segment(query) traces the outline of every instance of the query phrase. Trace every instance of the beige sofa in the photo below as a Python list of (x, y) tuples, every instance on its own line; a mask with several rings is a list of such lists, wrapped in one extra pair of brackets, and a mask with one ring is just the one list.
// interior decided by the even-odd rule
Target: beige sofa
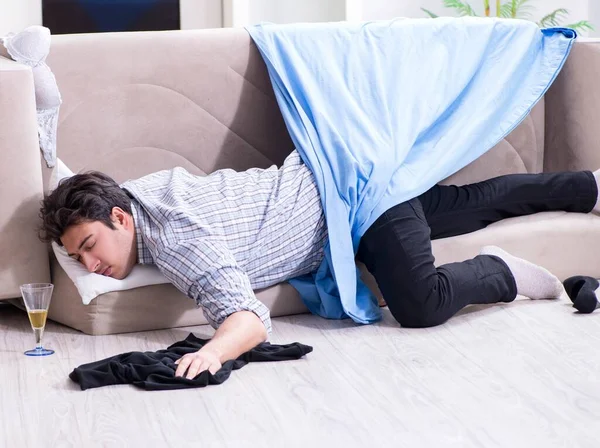
[[(244, 29), (218, 29), (214, 30), (54, 36), (48, 63), (56, 76), (63, 98), (58, 133), (58, 155), (73, 171), (102, 170), (120, 181), (178, 165), (200, 175), (226, 167), (238, 170), (280, 164), (293, 147), (280, 114), (262, 59)], [(37, 141), (32, 71), (0, 55), (0, 205), (0, 299), (18, 298), (20, 283), (50, 281), (56, 284), (49, 318), (89, 334), (104, 334), (205, 324), (201, 310), (169, 284), (99, 295), (89, 306), (84, 306), (75, 288), (46, 246), (36, 240), (37, 213), (51, 172), (42, 161)], [(595, 80), (600, 68), (600, 41), (577, 41), (565, 68), (545, 98), (506, 140), (444, 183), (468, 183), (501, 174), (563, 170), (596, 169), (600, 167), (600, 124), (600, 87)], [(473, 257), (483, 244), (496, 244), (549, 268), (563, 279), (577, 273), (600, 277), (600, 219), (594, 216), (562, 213), (549, 213), (504, 221), (472, 234), (433, 242), (437, 264)], [(287, 283), (256, 292), (276, 316), (306, 312), (295, 290)], [(365, 272), (365, 278), (377, 293), (371, 277)]]

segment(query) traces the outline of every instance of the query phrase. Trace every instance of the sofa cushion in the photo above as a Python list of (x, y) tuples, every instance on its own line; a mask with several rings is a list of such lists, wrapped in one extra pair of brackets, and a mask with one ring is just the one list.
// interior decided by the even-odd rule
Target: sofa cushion
[[(88, 305), (83, 304), (73, 283), (58, 264), (56, 258), (52, 257), (51, 264), (55, 292), (50, 305), (49, 318), (88, 334), (111, 334), (208, 324), (201, 309), (196, 306), (195, 302), (187, 297), (170, 284), (164, 284), (142, 287), (130, 290), (106, 293), (97, 297)], [(272, 317), (307, 312), (294, 288), (286, 282), (257, 292), (257, 297), (270, 308)]]

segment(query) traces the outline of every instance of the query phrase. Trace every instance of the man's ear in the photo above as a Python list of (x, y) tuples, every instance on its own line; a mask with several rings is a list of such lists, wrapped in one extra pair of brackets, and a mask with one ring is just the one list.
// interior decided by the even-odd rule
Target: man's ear
[(114, 207), (112, 208), (111, 213), (111, 219), (115, 224), (119, 224), (122, 226), (126, 227), (130, 224), (131, 218), (129, 214), (119, 207)]

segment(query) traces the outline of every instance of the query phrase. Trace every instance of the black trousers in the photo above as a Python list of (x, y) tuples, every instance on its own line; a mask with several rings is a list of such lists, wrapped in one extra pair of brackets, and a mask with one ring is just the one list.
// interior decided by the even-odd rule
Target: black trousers
[[(417, 198), (393, 207), (377, 219), (362, 237), (357, 256), (374, 276), (393, 316), (403, 327), (429, 327), (443, 323), (468, 304), (484, 304), (513, 301), (517, 294), (515, 281), (507, 265), (498, 257), (481, 255), (467, 261), (435, 267), (430, 240), (473, 232), (499, 220), (546, 211), (591, 212), (597, 200), (598, 191), (594, 176), (590, 171), (543, 174), (528, 174), (508, 175), (465, 186), (436, 186)], [(535, 238), (535, 235), (524, 235), (524, 238)]]

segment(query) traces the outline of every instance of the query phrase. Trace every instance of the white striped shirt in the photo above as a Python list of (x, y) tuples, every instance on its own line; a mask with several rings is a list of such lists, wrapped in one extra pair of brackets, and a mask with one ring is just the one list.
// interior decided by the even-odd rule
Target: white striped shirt
[(161, 171), (120, 185), (133, 196), (132, 207), (137, 240), (138, 262), (144, 264), (156, 264), (161, 271), (179, 290), (193, 299), (201, 306), (209, 323), (216, 328), (231, 314), (240, 311), (253, 311), (271, 332), (269, 309), (256, 298), (253, 290), (267, 287), (316, 270), (323, 259), (327, 233), (320, 197), (311, 171), (304, 165), (297, 151), (292, 151), (280, 168), (252, 169), (242, 172), (224, 169), (205, 176), (192, 175), (182, 168)]

